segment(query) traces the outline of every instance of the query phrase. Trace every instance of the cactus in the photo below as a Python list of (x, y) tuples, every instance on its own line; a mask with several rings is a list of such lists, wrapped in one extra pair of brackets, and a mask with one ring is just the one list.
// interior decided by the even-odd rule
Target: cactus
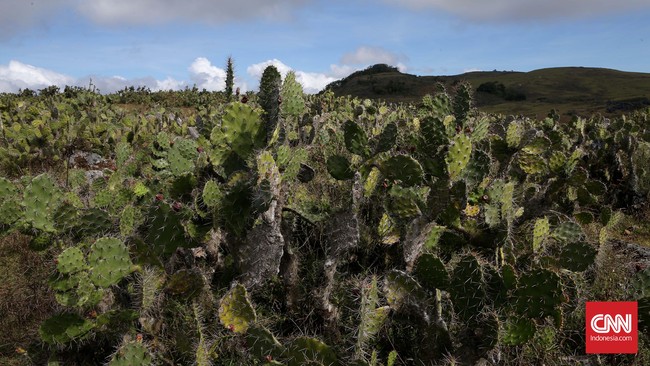
[(383, 175), (386, 179), (398, 181), (400, 185), (407, 187), (422, 184), (424, 173), (420, 164), (413, 158), (407, 155), (396, 155), (382, 162), (380, 169)]
[(131, 341), (128, 341), (121, 345), (112, 358), (108, 365), (109, 366), (147, 366), (152, 365), (153, 361), (150, 353), (146, 346), (140, 341), (136, 340), (135, 342)]
[(557, 174), (561, 174), (564, 171), (567, 160), (566, 155), (561, 151), (554, 151), (549, 158), (549, 167), (551, 171)]
[(522, 140), (524, 132), (524, 128), (521, 122), (513, 121), (508, 126), (506, 133), (506, 138), (507, 146), (511, 148), (517, 148), (520, 144)]
[(450, 281), (449, 275), (442, 261), (436, 256), (429, 253), (425, 253), (419, 257), (415, 265), (414, 275), (420, 284), (426, 289), (430, 291), (437, 289), (445, 291), (449, 289)]
[(386, 208), (389, 214), (396, 219), (406, 220), (421, 215), (421, 211), (418, 204), (419, 198), (416, 192), (407, 188), (403, 188), (395, 184), (389, 191)]
[(402, 305), (410, 303), (416, 303), (420, 300), (424, 299), (426, 295), (422, 287), (411, 276), (401, 271), (391, 270), (386, 277), (384, 287), (384, 291), (388, 305), (393, 309), (398, 310)]
[(75, 247), (71, 247), (63, 251), (57, 258), (57, 269), (60, 273), (65, 274), (73, 274), (77, 272), (85, 270), (87, 266), (83, 252), (79, 248)]
[(248, 294), (246, 290), (241, 284), (237, 284), (221, 299), (219, 307), (219, 318), (222, 325), (233, 332), (241, 334), (246, 333), (250, 325), (255, 322), (257, 318), (256, 313), (250, 302)]
[(525, 173), (530, 175), (546, 173), (547, 169), (547, 164), (543, 157), (537, 154), (522, 152), (518, 158), (518, 162), (520, 167)]
[(549, 220), (545, 217), (537, 220), (535, 222), (533, 233), (533, 249), (532, 247), (534, 253), (539, 253), (546, 239), (549, 235), (550, 231)]
[(302, 85), (296, 81), (296, 77), (295, 72), (291, 71), (286, 74), (280, 93), (282, 103), (280, 107), (282, 117), (290, 117), (297, 119), (301, 117), (305, 111), (306, 107), (304, 98)]
[(461, 133), (455, 136), (450, 143), (449, 149), (446, 160), (449, 177), (452, 182), (458, 180), (461, 174), (470, 160), (472, 152), (472, 144), (471, 139), (461, 132)]
[(208, 208), (213, 209), (218, 208), (223, 194), (217, 183), (213, 180), (210, 180), (205, 183), (202, 194), (202, 198), (203, 202)]
[(421, 134), (419, 150), (427, 152), (436, 152), (440, 146), (448, 145), (448, 138), (445, 127), (441, 119), (432, 117), (429, 116), (420, 121), (420, 126)]
[(354, 178), (354, 171), (351, 169), (349, 160), (342, 156), (338, 155), (334, 155), (327, 159), (327, 169), (332, 177), (338, 180), (348, 180)]
[(519, 314), (526, 317), (541, 319), (551, 315), (557, 321), (561, 320), (561, 315), (559, 307), (566, 300), (562, 290), (561, 279), (556, 273), (546, 269), (534, 269), (521, 275), (519, 279), (517, 288), (514, 293), (516, 299), (515, 306)]
[(352, 121), (348, 120), (343, 124), (344, 131), (344, 135), (345, 145), (347, 149), (350, 153), (358, 155), (365, 158), (369, 157), (370, 151), (368, 144), (368, 139), (363, 129), (359, 125)]
[(13, 183), (6, 179), (7, 178), (0, 177), (0, 227), (7, 225), (11, 225), (17, 221), (21, 215), (21, 208), (15, 197), (17, 190)]
[(592, 246), (584, 242), (572, 242), (562, 247), (559, 257), (559, 264), (564, 268), (576, 272), (581, 272), (587, 269), (590, 265), (594, 263), (597, 252)]
[(449, 286), (449, 290), (455, 311), (462, 320), (471, 321), (480, 312), (486, 301), (486, 292), (487, 286), (484, 279), (480, 263), (473, 255), (465, 255), (460, 260), (454, 269)]
[(55, 232), (53, 215), (60, 202), (61, 196), (61, 192), (51, 177), (46, 174), (41, 174), (33, 179), (31, 183), (25, 188), (23, 198), (23, 206), (25, 207), (24, 216), (26, 221), (35, 229), (50, 232)]
[(270, 65), (265, 68), (261, 78), (258, 96), (259, 103), (264, 111), (264, 116), (265, 126), (263, 131), (265, 131), (264, 142), (270, 141), (274, 132), (277, 127), (280, 110), (280, 101), (281, 75), (275, 66)]
[(198, 295), (203, 289), (205, 285), (203, 277), (200, 272), (195, 270), (181, 269), (170, 276), (165, 284), (164, 289), (166, 293), (177, 296), (183, 296), (184, 299), (189, 299)]
[(91, 281), (96, 285), (102, 287), (108, 287), (117, 283), (132, 271), (132, 264), (127, 247), (119, 239), (113, 238), (101, 238), (94, 243), (88, 256), (88, 265), (91, 267), (90, 276)]
[(373, 276), (369, 284), (364, 284), (362, 290), (362, 294), (360, 310), (360, 323), (357, 332), (357, 339), (356, 352), (357, 356), (362, 357), (367, 344), (379, 331), (387, 318), (390, 308), (386, 306), (382, 307), (377, 307), (379, 298), (378, 297), (377, 279)]
[(247, 344), (251, 353), (260, 361), (269, 359), (274, 360), (281, 359), (287, 350), (275, 337), (270, 331), (261, 325), (253, 324), (248, 329), (245, 336)]
[(112, 230), (114, 226), (114, 224), (109, 215), (106, 211), (95, 208), (84, 211), (79, 219), (78, 224), (75, 228), (77, 236), (81, 238), (86, 237), (94, 237), (102, 235)]
[(583, 235), (582, 228), (578, 224), (568, 221), (560, 224), (554, 229), (552, 234), (554, 238), (564, 242), (569, 242), (569, 243), (577, 241), (581, 239)]
[(169, 171), (175, 176), (180, 176), (193, 171), (195, 166), (195, 161), (197, 157), (197, 145), (195, 141), (186, 139), (177, 139), (172, 147), (169, 149), (167, 157)]
[(507, 320), (503, 331), (502, 340), (504, 345), (513, 346), (523, 344), (532, 339), (536, 331), (536, 325), (531, 319), (514, 317)]
[(225, 85), (224, 94), (225, 92), (227, 102), (231, 102), (233, 97), (234, 77), (234, 72), (233, 57), (229, 56), (226, 63), (226, 74)]
[(71, 341), (84, 338), (95, 326), (93, 322), (83, 318), (76, 314), (69, 313), (65, 314), (56, 315), (44, 321), (39, 330), (39, 335), (44, 342), (54, 345), (66, 344)]
[(228, 105), (225, 110), (221, 125), (213, 128), (210, 137), (213, 147), (210, 158), (214, 165), (222, 165), (227, 159), (232, 151), (241, 159), (246, 160), (253, 151), (263, 147), (265, 143), (265, 132), (258, 112), (247, 105), (239, 102), (235, 102)]
[(323, 342), (315, 338), (305, 337), (300, 337), (293, 340), (288, 347), (287, 357), (288, 359), (288, 366), (316, 365), (321, 366), (333, 366), (338, 365), (337, 357), (333, 350)]
[(384, 128), (381, 133), (378, 137), (373, 151), (373, 155), (388, 151), (393, 148), (396, 142), (398, 131), (397, 125), (394, 123), (388, 123)]

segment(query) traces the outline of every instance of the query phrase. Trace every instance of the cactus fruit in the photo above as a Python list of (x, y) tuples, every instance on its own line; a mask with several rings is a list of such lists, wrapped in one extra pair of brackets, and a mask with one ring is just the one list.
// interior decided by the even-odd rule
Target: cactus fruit
[(242, 334), (246, 332), (251, 324), (257, 321), (256, 313), (250, 302), (248, 293), (242, 284), (237, 284), (221, 299), (219, 307), (219, 318), (222, 325), (233, 332)]
[(461, 174), (470, 160), (472, 152), (472, 144), (471, 139), (461, 132), (461, 133), (455, 136), (450, 143), (449, 149), (446, 160), (449, 177), (452, 182), (458, 180)]
[(396, 155), (382, 162), (380, 169), (383, 175), (386, 179), (398, 181), (399, 184), (405, 187), (410, 187), (416, 185), (422, 184), (424, 173), (422, 168), (418, 161), (407, 155)]
[(56, 184), (50, 176), (46, 174), (41, 174), (33, 179), (29, 185), (25, 188), (23, 198), (23, 206), (25, 207), (24, 216), (27, 222), (35, 229), (53, 233), (55, 230), (53, 217), (54, 213), (60, 202), (61, 197), (61, 193)]
[(49, 344), (58, 345), (67, 343), (71, 341), (80, 339), (87, 335), (94, 327), (94, 323), (75, 314), (70, 313), (68, 314), (64, 314), (56, 315), (44, 321), (39, 330), (39, 334), (42, 340)]
[(146, 346), (141, 341), (135, 340), (137, 341), (131, 341), (125, 342), (116, 352), (107, 366), (147, 366), (152, 365), (153, 361), (150, 353)]
[(539, 253), (544, 243), (550, 232), (549, 219), (545, 217), (535, 221), (533, 232), (533, 253)]
[(288, 362), (288, 366), (316, 365), (321, 366), (333, 366), (338, 365), (337, 357), (333, 350), (323, 342), (315, 338), (305, 337), (300, 337), (295, 339), (289, 344), (287, 354)]
[(338, 155), (334, 155), (327, 159), (327, 169), (332, 177), (338, 180), (348, 180), (354, 178), (354, 171), (351, 169), (349, 160), (342, 156)]

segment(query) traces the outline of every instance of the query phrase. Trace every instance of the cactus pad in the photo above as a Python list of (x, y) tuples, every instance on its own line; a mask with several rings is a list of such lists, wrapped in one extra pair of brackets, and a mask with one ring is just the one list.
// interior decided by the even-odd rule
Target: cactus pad
[(108, 365), (109, 366), (148, 366), (152, 364), (152, 358), (149, 351), (143, 343), (135, 341), (137, 342), (128, 342), (120, 347), (115, 354)]
[(485, 303), (487, 285), (485, 283), (480, 263), (473, 255), (465, 255), (459, 262), (454, 269), (450, 283), (449, 290), (456, 313), (464, 320), (470, 320), (480, 312)]
[(65, 274), (72, 274), (86, 269), (87, 267), (83, 253), (78, 247), (72, 247), (65, 250), (58, 256), (57, 261), (57, 268), (60, 273)]
[(308, 337), (299, 337), (291, 342), (288, 348), (288, 365), (291, 366), (313, 365), (324, 366), (333, 366), (338, 364), (336, 355), (332, 349), (320, 340)]
[(397, 155), (388, 159), (381, 164), (381, 171), (384, 176), (385, 177), (390, 180), (397, 180), (402, 186), (407, 187), (418, 185), (422, 183), (424, 173), (422, 168), (418, 161), (407, 155)]
[(396, 123), (388, 123), (384, 128), (378, 138), (374, 150), (374, 154), (376, 154), (388, 151), (393, 148), (395, 144), (397, 136), (398, 130)]
[(450, 181), (456, 181), (458, 179), (470, 160), (472, 152), (472, 144), (471, 139), (462, 132), (454, 137), (450, 143), (449, 149), (446, 160)]
[(552, 235), (557, 239), (564, 242), (574, 242), (579, 240), (582, 238), (583, 234), (582, 228), (577, 224), (572, 222), (563, 222), (554, 229)]
[(119, 239), (113, 238), (101, 238), (94, 243), (88, 256), (88, 263), (91, 268), (90, 277), (91, 281), (98, 286), (103, 287), (108, 287), (117, 283), (132, 271), (132, 263), (130, 258), (128, 248)]
[(219, 309), (219, 318), (222, 324), (225, 327), (236, 333), (245, 333), (251, 324), (256, 321), (256, 313), (250, 302), (248, 294), (246, 290), (241, 284), (237, 284), (221, 299)]
[(25, 208), (24, 215), (25, 219), (33, 228), (48, 232), (54, 232), (55, 230), (53, 217), (54, 213), (60, 202), (61, 197), (61, 193), (54, 181), (48, 174), (41, 174), (33, 179), (31, 183), (25, 188), (23, 202)]
[(345, 145), (347, 149), (350, 153), (358, 155), (364, 157), (368, 157), (370, 153), (368, 145), (368, 140), (366, 135), (362, 128), (356, 123), (348, 120), (345, 123), (343, 127), (344, 129), (344, 135)]
[(50, 344), (64, 344), (74, 340), (80, 339), (89, 333), (94, 328), (94, 324), (90, 321), (81, 317), (76, 314), (62, 314), (60, 315), (56, 315), (46, 320), (41, 326), (39, 330), (39, 334), (42, 340)]
[(450, 281), (449, 275), (442, 261), (436, 256), (429, 253), (425, 253), (419, 257), (415, 265), (414, 274), (419, 283), (425, 288), (431, 291), (435, 289), (446, 290), (448, 289)]
[(354, 171), (351, 169), (349, 160), (342, 156), (338, 155), (334, 155), (327, 159), (327, 169), (332, 177), (338, 180), (348, 180), (354, 178)]
[(533, 232), (533, 252), (538, 253), (545, 241), (548, 236), (550, 231), (549, 222), (548, 218), (544, 217), (535, 221)]
[(566, 300), (562, 288), (560, 277), (554, 272), (544, 269), (535, 269), (520, 276), (518, 286), (515, 291), (516, 301), (516, 310), (523, 316), (542, 319), (547, 316), (557, 316), (559, 310), (559, 306)]
[(559, 263), (564, 268), (576, 272), (581, 272), (587, 269), (590, 265), (594, 263), (597, 252), (592, 246), (587, 243), (578, 241), (579, 242), (570, 243), (562, 247), (559, 257)]

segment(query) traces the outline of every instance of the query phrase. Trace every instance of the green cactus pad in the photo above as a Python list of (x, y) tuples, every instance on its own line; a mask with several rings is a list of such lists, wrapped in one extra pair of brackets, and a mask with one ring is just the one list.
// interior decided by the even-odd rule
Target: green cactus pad
[(42, 234), (35, 237), (30, 240), (29, 247), (30, 249), (38, 252), (43, 251), (49, 248), (52, 244), (53, 240), (51, 236), (44, 234)]
[(458, 179), (470, 160), (472, 153), (472, 144), (471, 139), (461, 132), (453, 138), (450, 144), (446, 160), (449, 177), (452, 182), (458, 180)]
[(384, 286), (384, 290), (387, 302), (392, 309), (399, 309), (403, 304), (412, 302), (426, 297), (425, 293), (420, 285), (409, 275), (401, 271), (393, 270), (386, 277)]
[(393, 148), (396, 142), (398, 131), (397, 125), (394, 123), (388, 123), (384, 128), (378, 138), (374, 150), (374, 154), (378, 154), (384, 152), (386, 152)]
[(469, 255), (465, 255), (457, 264), (451, 276), (449, 290), (456, 313), (467, 322), (479, 314), (486, 301), (486, 292), (487, 286), (484, 279), (481, 266), (476, 257)]
[(145, 345), (138, 341), (134, 342), (129, 342), (121, 346), (113, 356), (108, 366), (147, 366), (152, 365), (153, 361), (149, 351)]
[(327, 169), (332, 177), (338, 180), (348, 180), (354, 178), (354, 171), (351, 169), (349, 160), (342, 156), (338, 155), (334, 155), (327, 159)]
[(49, 344), (64, 344), (82, 338), (90, 332), (95, 326), (91, 321), (83, 318), (76, 314), (59, 314), (61, 315), (56, 315), (46, 320), (39, 329), (39, 334), (42, 340)]
[(275, 360), (280, 359), (286, 351), (285, 347), (276, 339), (270, 331), (261, 325), (253, 324), (248, 329), (246, 333), (246, 341), (249, 347), (250, 352), (260, 361), (268, 359), (268, 356)]
[(287, 359), (288, 357), (288, 366), (301, 366), (306, 365), (331, 366), (338, 365), (336, 354), (331, 348), (321, 341), (317, 339), (308, 337), (299, 337), (291, 342), (288, 348)]
[(95, 208), (92, 208), (84, 212), (80, 218), (78, 226), (76, 228), (78, 237), (87, 237), (91, 236), (94, 237), (105, 234), (113, 229), (114, 225), (107, 211)]
[(448, 139), (445, 127), (442, 120), (439, 118), (429, 116), (420, 121), (421, 138), (420, 149), (423, 151), (429, 151), (433, 152), (437, 151), (439, 147), (448, 144)]
[(225, 110), (221, 125), (214, 127), (210, 135), (210, 139), (214, 147), (210, 157), (214, 165), (221, 165), (227, 158), (231, 150), (235, 152), (240, 158), (245, 160), (253, 151), (264, 146), (266, 135), (259, 113), (248, 105), (239, 102), (235, 102), (228, 105)]
[(490, 126), (491, 122), (491, 117), (483, 116), (474, 124), (474, 128), (471, 134), (471, 139), (475, 144), (487, 138), (488, 136)]
[(549, 219), (545, 217), (535, 221), (533, 232), (533, 252), (538, 253), (542, 247), (544, 243), (550, 232)]
[(545, 173), (547, 170), (547, 164), (543, 157), (537, 154), (527, 153), (521, 152), (518, 158), (518, 162), (520, 167), (525, 173), (530, 175), (541, 174)]
[(387, 210), (390, 215), (398, 219), (407, 219), (422, 215), (418, 204), (418, 197), (417, 193), (409, 189), (394, 185), (389, 192), (389, 195), (387, 201)]
[(222, 325), (227, 328), (236, 333), (245, 333), (251, 324), (256, 321), (256, 313), (250, 302), (248, 294), (245, 288), (241, 284), (237, 284), (221, 299), (219, 309), (219, 318)]
[(368, 157), (370, 154), (368, 143), (368, 139), (365, 133), (361, 127), (356, 123), (349, 120), (344, 123), (344, 135), (345, 145), (347, 149), (350, 153), (358, 155), (364, 157)]
[(101, 238), (94, 243), (88, 256), (88, 262), (91, 268), (90, 277), (91, 281), (96, 285), (102, 287), (108, 287), (117, 283), (123, 278), (132, 272), (132, 263), (130, 258), (128, 248), (119, 239), (113, 238)]
[(174, 146), (169, 149), (167, 159), (169, 163), (168, 170), (175, 176), (179, 176), (193, 171), (195, 165), (195, 161), (198, 155), (197, 150), (197, 145), (195, 141), (186, 139), (177, 139), (174, 144)]
[(569, 221), (570, 222), (564, 222), (558, 225), (553, 231), (552, 235), (557, 239), (564, 242), (574, 242), (579, 240), (582, 238), (583, 234), (582, 228), (577, 224)]
[(432, 292), (435, 289), (448, 290), (450, 282), (449, 275), (442, 261), (436, 256), (429, 253), (425, 253), (419, 257), (415, 265), (414, 274), (419, 283), (425, 288)]
[(130, 236), (136, 228), (136, 224), (138, 220), (139, 212), (134, 206), (130, 205), (125, 207), (122, 211), (120, 215), (119, 228), (120, 226), (120, 234), (124, 237)]
[(204, 289), (204, 279), (200, 272), (194, 270), (182, 269), (170, 276), (165, 285), (165, 292), (173, 295), (182, 296), (185, 298), (192, 298), (199, 294)]
[(559, 306), (566, 300), (562, 290), (561, 279), (556, 273), (546, 269), (535, 269), (531, 271), (523, 274), (519, 278), (518, 286), (514, 293), (516, 298), (516, 310), (523, 316), (541, 319), (547, 316), (556, 316), (559, 310)]
[(60, 202), (61, 196), (61, 192), (52, 178), (46, 174), (41, 174), (33, 179), (29, 185), (25, 188), (23, 198), (23, 204), (25, 208), (24, 215), (26, 221), (35, 229), (53, 233), (55, 230), (53, 216)]
[(532, 320), (525, 318), (509, 318), (506, 322), (504, 327), (503, 334), (501, 338), (504, 344), (510, 346), (514, 346), (523, 344), (532, 339), (536, 331), (536, 325)]
[(523, 137), (524, 132), (524, 128), (520, 122), (512, 121), (508, 126), (506, 133), (506, 141), (509, 148), (515, 148), (519, 146)]
[(562, 173), (564, 171), (567, 159), (565, 154), (563, 152), (559, 151), (554, 151), (549, 158), (549, 162), (548, 160), (550, 170), (555, 173), (558, 174)]
[(285, 77), (281, 88), (280, 95), (282, 99), (281, 110), (281, 116), (288, 117), (299, 118), (304, 113), (306, 108), (302, 85), (297, 80), (294, 72), (290, 70)]
[(583, 242), (575, 242), (564, 245), (562, 248), (559, 257), (559, 264), (564, 268), (576, 272), (581, 272), (587, 269), (590, 265), (594, 263), (597, 252), (597, 250), (587, 243)]
[(422, 184), (424, 173), (422, 167), (418, 161), (407, 155), (398, 155), (390, 158), (383, 162), (382, 163), (380, 169), (383, 175), (386, 179), (398, 181), (399, 184), (405, 187), (410, 187), (416, 185)]
[(202, 197), (203, 201), (208, 208), (214, 209), (218, 207), (221, 201), (222, 196), (222, 192), (217, 183), (213, 180), (208, 180), (203, 188)]
[(72, 274), (86, 269), (87, 266), (83, 252), (79, 248), (75, 247), (71, 247), (63, 251), (57, 258), (57, 268), (60, 273), (65, 274)]

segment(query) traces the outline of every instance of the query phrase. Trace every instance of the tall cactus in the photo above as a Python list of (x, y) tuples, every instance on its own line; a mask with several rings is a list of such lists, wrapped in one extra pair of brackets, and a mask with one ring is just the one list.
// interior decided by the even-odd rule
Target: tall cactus
[(280, 95), (281, 82), (282, 82), (280, 73), (275, 66), (269, 64), (265, 69), (262, 75), (258, 97), (259, 99), (259, 103), (264, 111), (263, 119), (265, 124), (266, 138), (266, 142), (270, 141), (278, 124), (280, 111), (280, 104), (281, 100)]

